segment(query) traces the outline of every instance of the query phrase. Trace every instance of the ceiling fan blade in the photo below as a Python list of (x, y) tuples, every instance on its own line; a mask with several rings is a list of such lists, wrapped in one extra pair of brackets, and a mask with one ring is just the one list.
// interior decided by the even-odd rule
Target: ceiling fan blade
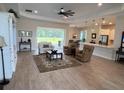
[(75, 12), (71, 12), (71, 14), (75, 14)]
[(72, 15), (76, 13), (71, 11), (73, 10), (64, 11), (60, 11), (65, 9), (61, 8), (61, 9), (58, 13), (58, 15), (63, 15), (67, 17), (72, 16), (74, 16)]
[(68, 17), (69, 15), (67, 13), (63, 13), (64, 16)]
[(67, 14), (75, 14), (75, 12), (64, 12)]
[(70, 13), (72, 12), (68, 13), (65, 14), (69, 15), (73, 15), (75, 13)]
[(64, 16), (68, 17), (70, 16), (66, 15)]
[(68, 14), (69, 16), (73, 16), (73, 14)]
[(73, 10), (67, 10), (69, 11), (65, 11), (67, 12), (71, 12)]

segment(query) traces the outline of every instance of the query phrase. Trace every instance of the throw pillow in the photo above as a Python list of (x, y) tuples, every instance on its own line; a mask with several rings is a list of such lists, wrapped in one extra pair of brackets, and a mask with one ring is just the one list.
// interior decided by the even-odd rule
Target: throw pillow
[(43, 47), (44, 48), (49, 48), (49, 45), (48, 44), (44, 44)]

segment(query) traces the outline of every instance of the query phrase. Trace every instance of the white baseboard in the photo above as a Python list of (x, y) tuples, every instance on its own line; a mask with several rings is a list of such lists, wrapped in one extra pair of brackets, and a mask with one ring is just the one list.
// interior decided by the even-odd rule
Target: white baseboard
[(93, 55), (104, 58), (110, 60), (116, 60), (114, 58), (102, 55), (95, 53)]

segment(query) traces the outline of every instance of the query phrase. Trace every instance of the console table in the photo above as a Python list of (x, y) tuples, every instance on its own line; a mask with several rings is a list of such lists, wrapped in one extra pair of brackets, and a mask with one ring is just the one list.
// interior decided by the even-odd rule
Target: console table
[(19, 51), (23, 50), (21, 49), (21, 45), (29, 45), (30, 47), (30, 52), (32, 47), (32, 46), (31, 42), (19, 42)]

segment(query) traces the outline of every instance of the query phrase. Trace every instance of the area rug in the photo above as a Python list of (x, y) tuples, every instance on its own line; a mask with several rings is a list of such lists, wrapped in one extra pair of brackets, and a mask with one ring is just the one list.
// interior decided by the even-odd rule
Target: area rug
[(81, 63), (75, 59), (74, 58), (64, 57), (63, 60), (59, 59), (51, 60), (51, 62), (48, 58), (47, 59), (45, 55), (40, 55), (36, 56), (33, 56), (35, 62), (41, 74), (42, 73), (56, 70), (63, 69), (71, 67), (81, 66)]

